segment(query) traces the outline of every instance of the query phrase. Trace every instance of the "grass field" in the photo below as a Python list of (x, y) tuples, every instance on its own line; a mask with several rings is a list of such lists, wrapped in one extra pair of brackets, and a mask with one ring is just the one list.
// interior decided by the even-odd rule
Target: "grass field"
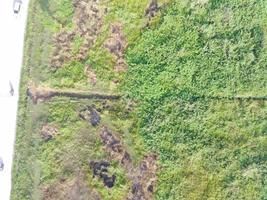
[[(267, 131), (266, 122), (266, 57), (267, 53), (266, 44), (266, 30), (267, 10), (265, 1), (200, 1), (196, 4), (192, 1), (176, 0), (166, 10), (156, 28), (146, 30), (134, 45), (127, 50), (127, 57), (129, 68), (123, 89), (129, 96), (139, 102), (140, 132), (148, 146), (159, 154), (164, 168), (159, 174), (159, 182), (156, 194), (156, 199), (266, 199), (266, 135)], [(249, 96), (262, 97), (262, 100), (235, 99), (231, 97), (247, 97)]]
[[(13, 170), (12, 200), (65, 199), (99, 199), (114, 200), (125, 199), (131, 189), (132, 181), (123, 165), (106, 151), (99, 135), (103, 126), (107, 126), (121, 139), (125, 149), (131, 155), (135, 167), (149, 153), (154, 152), (158, 157), (157, 183), (151, 198), (161, 200), (196, 199), (263, 200), (267, 199), (266, 177), (267, 169), (267, 138), (267, 109), (266, 105), (267, 91), (266, 73), (267, 69), (267, 28), (267, 2), (263, 0), (198, 0), (162, 0), (158, 2), (160, 8), (145, 14), (150, 1), (136, 0), (102, 0), (99, 4), (85, 1), (89, 13), (84, 13), (83, 5), (71, 0), (31, 0), (25, 43), (18, 116), (17, 132)], [(27, 86), (33, 82), (39, 86), (61, 90), (71, 90), (117, 94), (123, 96), (119, 101), (69, 98), (60, 96), (35, 104), (27, 94)], [(109, 188), (105, 187), (100, 179), (93, 178), (89, 163), (93, 160), (108, 160), (110, 164), (109, 172), (116, 175), (115, 187)], [(101, 121), (97, 127), (80, 118), (78, 113), (87, 106), (92, 106), (99, 110)], [(45, 126), (53, 127), (56, 131), (51, 140), (47, 141), (42, 138), (42, 131)], [(110, 50), (113, 44), (119, 40), (121, 47)], [(93, 8), (99, 9), (94, 15)]]

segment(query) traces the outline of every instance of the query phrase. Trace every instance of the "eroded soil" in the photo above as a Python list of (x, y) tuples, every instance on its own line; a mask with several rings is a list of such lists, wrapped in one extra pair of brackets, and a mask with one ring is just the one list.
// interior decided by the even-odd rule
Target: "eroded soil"
[[(84, 61), (88, 57), (88, 53), (90, 49), (95, 43), (97, 38), (101, 32), (101, 29), (103, 24), (102, 19), (106, 9), (102, 9), (99, 4), (99, 1), (93, 0), (73, 0), (74, 14), (73, 21), (75, 25), (75, 30), (72, 32), (68, 32), (64, 30), (60, 32), (60, 33), (56, 35), (54, 40), (55, 48), (52, 58), (51, 62), (51, 66), (55, 68), (63, 67), (63, 64), (71, 60), (75, 60)], [(77, 55), (72, 55), (71, 43), (73, 42), (74, 37), (78, 37), (83, 37), (84, 41), (79, 50)]]
[(97, 0), (91, 1), (93, 0), (83, 0), (85, 1), (74, 0), (73, 3), (75, 9), (74, 20), (74, 21), (76, 25), (76, 31), (75, 29), (76, 34), (84, 38), (86, 40), (85, 41), (82, 45), (77, 56), (76, 55), (76, 59), (80, 60), (84, 60), (87, 58), (88, 54), (88, 50), (94, 45), (97, 38), (101, 32), (103, 23), (102, 21), (105, 10), (104, 10), (99, 6), (100, 2)]
[(115, 71), (118, 72), (125, 72), (127, 69), (127, 65), (123, 57), (124, 52), (127, 47), (127, 42), (125, 37), (122, 31), (122, 25), (118, 23), (116, 23), (110, 25), (110, 37), (105, 41), (104, 46), (115, 58), (116, 62), (115, 67)]
[(105, 150), (109, 153), (112, 159), (118, 161), (122, 166), (125, 170), (128, 178), (132, 183), (131, 188), (126, 199), (129, 200), (148, 200), (152, 198), (152, 194), (154, 190), (156, 182), (156, 174), (157, 168), (156, 159), (157, 161), (156, 155), (152, 154), (146, 155), (137, 167), (134, 166), (132, 160), (131, 156), (126, 150), (121, 140), (117, 135), (112, 133), (105, 125), (100, 132), (100, 136), (105, 146)]
[(53, 125), (49, 124), (46, 124), (42, 126), (41, 132), (41, 136), (43, 140), (48, 141), (52, 139), (59, 133), (58, 128)]
[(101, 196), (96, 191), (89, 188), (87, 183), (86, 180), (86, 176), (85, 172), (79, 171), (77, 171), (76, 175), (73, 180), (70, 181), (62, 177), (59, 181), (52, 184), (46, 187), (43, 192), (43, 196), (42, 199), (45, 200), (101, 200)]
[(75, 32), (65, 31), (67, 30), (62, 30), (59, 34), (55, 36), (54, 40), (55, 48), (52, 58), (51, 63), (51, 67), (56, 68), (57, 68), (61, 67), (64, 63), (69, 61), (72, 60), (71, 43), (73, 40), (75, 36)]
[(79, 91), (61, 90), (53, 89), (51, 88), (38, 86), (33, 83), (30, 83), (28, 87), (27, 92), (28, 97), (32, 100), (34, 104), (38, 103), (40, 101), (47, 101), (51, 99), (56, 96), (61, 96), (73, 98), (84, 99), (95, 99), (106, 100), (104, 99), (112, 100), (116, 100), (120, 99), (120, 96), (118, 95), (95, 93), (93, 93), (85, 91)]

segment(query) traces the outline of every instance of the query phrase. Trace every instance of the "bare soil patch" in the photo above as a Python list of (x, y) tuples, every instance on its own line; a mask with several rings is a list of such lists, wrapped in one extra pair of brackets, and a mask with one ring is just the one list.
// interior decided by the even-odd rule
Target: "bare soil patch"
[(116, 177), (114, 174), (110, 175), (109, 176), (108, 169), (110, 165), (111, 164), (107, 161), (90, 161), (89, 165), (90, 165), (91, 170), (93, 170), (93, 178), (97, 177), (101, 179), (106, 187), (111, 188), (113, 187), (115, 183)]
[(46, 187), (43, 191), (43, 195), (42, 199), (45, 200), (99, 200), (101, 199), (99, 194), (94, 190), (90, 189), (88, 183), (87, 185), (86, 177), (85, 173), (81, 171), (78, 171), (75, 178), (74, 179), (70, 181), (62, 177), (59, 181), (52, 184)]
[(104, 14), (104, 10), (100, 8), (99, 1), (95, 1), (85, 0), (84, 1), (74, 0), (73, 4), (75, 9), (74, 20), (75, 23), (77, 27), (76, 30), (76, 34), (85, 38), (85, 41), (83, 45), (82, 45), (78, 54), (76, 57), (79, 60), (84, 60), (87, 58), (88, 54), (88, 50), (94, 45), (96, 40), (98, 36), (101, 32), (103, 23), (102, 20)]
[(104, 42), (104, 47), (114, 56), (116, 60), (115, 71), (118, 72), (123, 72), (127, 70), (127, 65), (123, 57), (124, 52), (127, 47), (128, 44), (126, 39), (122, 31), (122, 25), (118, 23), (114, 23), (116, 24), (111, 24), (110, 29), (111, 36)]
[(152, 196), (156, 182), (156, 174), (157, 168), (156, 159), (157, 161), (156, 155), (150, 154), (144, 157), (144, 158), (137, 167), (134, 167), (131, 156), (125, 149), (121, 141), (117, 135), (111, 132), (108, 128), (104, 126), (100, 132), (100, 136), (105, 146), (105, 150), (110, 154), (111, 158), (120, 162), (122, 166), (126, 170), (127, 176), (132, 183), (132, 185), (126, 199), (129, 200), (147, 200), (152, 199)]
[(106, 100), (104, 99), (111, 100), (116, 100), (120, 99), (120, 95), (116, 95), (99, 93), (92, 93), (84, 91), (79, 91), (59, 90), (53, 89), (46, 87), (47, 88), (43, 87), (37, 86), (33, 83), (30, 83), (27, 89), (27, 94), (30, 99), (32, 99), (33, 103), (37, 103), (40, 101), (46, 101), (56, 96), (66, 97), (82, 99), (93, 99)]
[[(87, 58), (90, 48), (94, 45), (96, 40), (98, 36), (101, 32), (102, 26), (103, 25), (102, 20), (104, 14), (104, 10), (100, 8), (99, 1), (83, 0), (84, 1), (78, 0), (73, 0), (74, 11), (74, 15), (73, 20), (76, 26), (75, 30), (72, 32), (68, 32), (64, 30), (55, 36), (54, 42), (55, 44), (55, 48), (51, 62), (51, 66), (55, 68), (61, 67), (64, 63), (73, 59), (80, 60), (78, 61), (83, 61)], [(80, 36), (84, 38), (85, 42), (81, 46), (77, 55), (75, 56), (71, 54), (72, 50), (70, 46), (75, 36)]]
[(149, 22), (153, 17), (155, 17), (156, 14), (159, 10), (160, 9), (158, 5), (158, 1), (156, 0), (151, 0), (151, 1), (148, 6), (146, 10), (145, 11), (145, 16), (148, 17)]
[(59, 33), (59, 34), (55, 36), (54, 40), (55, 48), (52, 58), (51, 62), (51, 66), (54, 68), (58, 68), (61, 67), (64, 63), (65, 62), (70, 61), (72, 58), (71, 49), (70, 47), (73, 40), (75, 36), (75, 33), (64, 30)]
[(97, 79), (96, 75), (91, 66), (92, 65), (86, 65), (85, 68), (85, 74), (86, 74), (88, 78), (88, 82), (92, 85), (95, 86), (97, 81)]
[(48, 141), (52, 139), (58, 134), (58, 130), (57, 127), (56, 127), (53, 125), (49, 124), (45, 124), (45, 126), (44, 124), (41, 130), (41, 135), (42, 139), (45, 139), (43, 140)]
[(88, 121), (92, 126), (97, 126), (100, 122), (101, 119), (99, 114), (97, 110), (96, 110), (94, 105), (90, 106), (88, 106), (80, 111), (79, 113), (79, 117), (84, 120)]

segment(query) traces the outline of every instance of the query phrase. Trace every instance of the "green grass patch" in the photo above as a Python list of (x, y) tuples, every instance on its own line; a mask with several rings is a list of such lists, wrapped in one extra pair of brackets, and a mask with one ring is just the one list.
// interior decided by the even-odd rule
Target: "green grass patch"
[(265, 78), (266, 66), (266, 30), (264, 24), (266, 20), (266, 7), (263, 1), (197, 1), (176, 0), (171, 3), (158, 22), (152, 29), (148, 28), (136, 42), (129, 47), (126, 56), (129, 66), (122, 89), (128, 98), (138, 101), (139, 134), (142, 135), (147, 146), (160, 155), (160, 162), (163, 168), (158, 174), (159, 178), (155, 199), (262, 199), (266, 198), (265, 177), (266, 154), (264, 152), (266, 140), (266, 100), (258, 101), (214, 99), (213, 97), (256, 96), (266, 97), (266, 82)]
[(85, 82), (86, 82), (87, 78), (84, 72), (84, 64), (80, 62), (76, 61), (72, 61), (67, 63), (52, 74), (51, 75), (51, 84), (53, 87), (60, 88), (77, 88), (77, 85), (82, 84)]

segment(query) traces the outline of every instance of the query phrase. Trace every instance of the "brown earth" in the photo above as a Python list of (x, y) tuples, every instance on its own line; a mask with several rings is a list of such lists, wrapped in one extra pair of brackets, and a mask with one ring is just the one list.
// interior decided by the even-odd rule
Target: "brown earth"
[(146, 19), (145, 26), (144, 24), (143, 28), (146, 28), (150, 26), (153, 19), (157, 14), (159, 11), (164, 9), (168, 4), (169, 3), (165, 3), (161, 5), (159, 5), (158, 0), (150, 0), (150, 2), (147, 7), (145, 11), (145, 15)]
[(144, 158), (137, 167), (134, 167), (131, 156), (125, 149), (121, 141), (117, 135), (112, 133), (105, 125), (100, 132), (100, 136), (105, 146), (105, 150), (111, 155), (111, 159), (119, 161), (124, 168), (127, 174), (128, 179), (133, 183), (126, 199), (129, 200), (148, 200), (152, 199), (152, 195), (156, 182), (156, 172), (157, 170), (156, 157), (154, 154), (150, 154), (144, 157)]
[(38, 101), (46, 101), (56, 96), (75, 98), (82, 99), (93, 99), (106, 100), (104, 99), (111, 100), (116, 100), (120, 99), (120, 96), (118, 95), (106, 94), (96, 93), (92, 93), (85, 91), (77, 91), (59, 90), (37, 86), (33, 83), (30, 83), (28, 86), (27, 90), (27, 94), (29, 98), (31, 98), (34, 104), (38, 103)]
[(90, 106), (88, 106), (80, 111), (79, 113), (79, 117), (84, 120), (88, 121), (92, 126), (97, 126), (100, 122), (101, 119), (99, 114), (97, 110), (96, 110), (94, 105)]
[(85, 67), (85, 71), (84, 71), (88, 78), (88, 82), (92, 84), (91, 85), (95, 86), (97, 81), (97, 79), (96, 75), (93, 70), (91, 66), (92, 65), (86, 65)]
[(58, 134), (58, 130), (54, 125), (47, 124), (43, 125), (43, 126), (41, 130), (41, 137), (46, 141), (48, 141), (52, 139)]
[(157, 166), (156, 161), (157, 157), (153, 154), (148, 154), (150, 155), (145, 156), (137, 168), (133, 169), (133, 170), (130, 175), (132, 182), (131, 190), (130, 191), (126, 199), (129, 200), (148, 200), (152, 199), (152, 194), (153, 194), (157, 179), (156, 176)]
[(155, 17), (156, 14), (159, 10), (160, 9), (158, 5), (158, 1), (156, 0), (151, 0), (151, 1), (146, 10), (145, 11), (145, 16), (148, 17), (149, 22), (153, 17)]
[(116, 62), (115, 67), (115, 71), (118, 72), (123, 72), (127, 70), (127, 65), (124, 59), (124, 52), (126, 49), (128, 44), (126, 39), (123, 33), (122, 29), (122, 25), (118, 23), (114, 23), (116, 24), (111, 24), (110, 29), (111, 36), (104, 42), (104, 46), (115, 58)]
[(102, 20), (104, 14), (104, 10), (100, 8), (99, 1), (95, 1), (85, 0), (84, 1), (74, 0), (73, 4), (75, 9), (74, 20), (75, 23), (77, 27), (75, 33), (76, 31), (76, 34), (86, 39), (85, 40), (85, 41), (83, 45), (82, 45), (78, 54), (76, 57), (79, 60), (84, 60), (87, 58), (88, 54), (88, 50), (94, 45), (96, 40), (98, 36), (101, 32), (103, 23)]
[(43, 191), (43, 195), (42, 199), (45, 200), (100, 200), (101, 198), (99, 194), (94, 190), (90, 189), (88, 183), (87, 185), (87, 181), (85, 173), (81, 171), (78, 171), (75, 178), (70, 181), (65, 180), (67, 179), (61, 178), (59, 181), (52, 184), (46, 187)]
[[(62, 31), (56, 35), (54, 41), (55, 45), (55, 49), (51, 61), (51, 66), (56, 69), (62, 66), (66, 62), (73, 60), (84, 61), (88, 58), (89, 51), (95, 43), (98, 37), (101, 32), (103, 23), (102, 20), (104, 13), (105, 15), (106, 9), (101, 8), (98, 1), (92, 0), (94, 1), (88, 0), (73, 0), (74, 10), (74, 15), (73, 20), (76, 27), (73, 32)], [(71, 45), (75, 36), (79, 36), (84, 38), (85, 40), (81, 46), (76, 56), (71, 55), (72, 52)], [(91, 67), (87, 65), (85, 68), (85, 73), (88, 77), (89, 82), (94, 86), (96, 83), (96, 75), (93, 71)]]
[(54, 68), (58, 68), (62, 66), (64, 63), (65, 62), (69, 61), (72, 59), (71, 50), (70, 45), (71, 47), (71, 43), (75, 36), (75, 33), (73, 32), (69, 32), (65, 30), (64, 30), (59, 33), (59, 34), (55, 36), (54, 40), (55, 48), (52, 58), (51, 62), (51, 66)]

